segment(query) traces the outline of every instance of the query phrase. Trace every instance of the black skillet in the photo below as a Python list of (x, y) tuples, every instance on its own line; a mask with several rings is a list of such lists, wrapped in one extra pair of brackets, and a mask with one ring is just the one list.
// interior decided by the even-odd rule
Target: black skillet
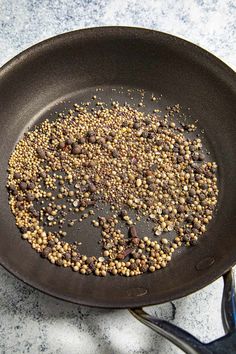
[[(143, 29), (119, 27), (105, 27), (72, 32), (49, 39), (30, 48), (17, 56), (0, 69), (0, 158), (1, 170), (0, 193), (1, 197), (0, 220), (0, 261), (3, 266), (20, 279), (38, 289), (61, 299), (84, 305), (111, 308), (135, 308), (169, 301), (189, 294), (211, 283), (234, 265), (236, 261), (236, 219), (235, 215), (236, 203), (236, 143), (236, 84), (235, 73), (217, 58), (191, 43), (167, 34)], [(151, 274), (130, 278), (109, 276), (102, 278), (91, 276), (86, 277), (74, 272), (51, 265), (32, 250), (28, 244), (22, 241), (8, 206), (6, 184), (8, 158), (16, 142), (24, 131), (51, 112), (59, 111), (67, 101), (76, 102), (88, 99), (97, 87), (103, 88), (103, 100), (108, 101), (117, 95), (112, 88), (121, 86), (132, 88), (144, 88), (148, 94), (162, 95), (161, 105), (180, 103), (181, 107), (189, 108), (193, 120), (199, 119), (198, 125), (205, 130), (204, 138), (213, 158), (219, 165), (219, 193), (218, 211), (207, 232), (196, 247), (181, 250), (167, 268)], [(197, 343), (192, 344), (192, 337), (188, 346), (182, 345), (182, 349), (192, 353), (223, 352), (221, 342), (214, 346), (200, 347), (194, 351)], [(94, 244), (93, 228), (87, 227), (83, 233), (87, 246), (92, 248)], [(223, 347), (232, 352), (232, 342), (236, 343), (235, 334), (230, 334), (230, 344), (227, 336)], [(230, 329), (235, 328), (235, 320), (227, 318)], [(174, 341), (174, 336), (183, 336), (182, 332), (169, 335), (169, 339)], [(150, 100), (146, 102), (146, 110), (152, 109)], [(139, 310), (135, 310), (134, 315), (145, 317)], [(186, 338), (182, 338), (179, 343), (175, 341), (180, 347)], [(128, 95), (125, 100), (130, 101)]]

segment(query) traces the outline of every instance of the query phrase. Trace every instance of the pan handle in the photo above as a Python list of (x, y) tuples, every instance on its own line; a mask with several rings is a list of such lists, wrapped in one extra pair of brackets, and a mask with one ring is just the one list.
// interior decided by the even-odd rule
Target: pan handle
[(236, 297), (233, 271), (231, 268), (224, 276), (224, 286), (222, 302), (222, 319), (224, 328), (226, 335), (212, 342), (205, 344), (203, 343), (186, 331), (164, 320), (159, 319), (148, 314), (141, 308), (135, 308), (129, 310), (132, 315), (141, 322), (169, 340), (185, 352), (189, 354), (231, 354), (236, 353)]
[(232, 332), (236, 330), (236, 295), (235, 286), (234, 273), (232, 269), (231, 269), (223, 275), (224, 281), (224, 287), (222, 301), (221, 309), (222, 311), (222, 320), (225, 332), (226, 333)]

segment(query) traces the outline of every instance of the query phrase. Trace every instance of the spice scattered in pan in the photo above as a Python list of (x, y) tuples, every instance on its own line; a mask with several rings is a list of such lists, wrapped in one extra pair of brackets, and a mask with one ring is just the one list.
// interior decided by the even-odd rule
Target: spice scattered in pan
[[(218, 193), (216, 173), (217, 166), (215, 162), (207, 162), (202, 147), (201, 138), (188, 138), (188, 132), (192, 132), (197, 128), (193, 125), (178, 124), (174, 120), (174, 114), (179, 111), (178, 105), (168, 109), (163, 119), (156, 113), (146, 114), (126, 104), (122, 106), (116, 102), (109, 108), (98, 104), (97, 108), (90, 110), (86, 107), (77, 105), (65, 115), (61, 113), (54, 121), (47, 120), (26, 134), (18, 143), (9, 160), (9, 173), (7, 186), (9, 190), (9, 204), (22, 235), (42, 257), (59, 266), (69, 267), (82, 274), (94, 274), (99, 276), (118, 275), (133, 276), (163, 268), (171, 261), (174, 251), (182, 245), (190, 246), (195, 244), (200, 236), (205, 233), (208, 224), (212, 219)], [(102, 203), (110, 205), (111, 215), (105, 217), (99, 208), (99, 218), (91, 220), (91, 227), (101, 228), (102, 257), (81, 255), (79, 243), (70, 243), (66, 241), (66, 232), (62, 230), (65, 223), (72, 228), (94, 215), (94, 208), (98, 208)], [(153, 233), (149, 235), (139, 234), (135, 224), (144, 217), (148, 218), (153, 225)], [(78, 218), (66, 219), (69, 212), (79, 213)], [(127, 224), (127, 232), (120, 231), (119, 222)], [(45, 231), (55, 225), (59, 226), (59, 231)], [(170, 232), (174, 235), (171, 240), (169, 236)]]

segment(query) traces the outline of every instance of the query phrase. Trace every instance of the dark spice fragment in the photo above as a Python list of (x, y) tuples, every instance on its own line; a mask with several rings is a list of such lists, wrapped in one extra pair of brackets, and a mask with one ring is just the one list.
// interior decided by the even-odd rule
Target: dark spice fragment
[(66, 145), (72, 145), (73, 141), (71, 138), (67, 138), (65, 141)]
[(46, 158), (46, 154), (44, 150), (40, 147), (37, 147), (36, 149), (37, 153), (40, 158), (45, 159)]
[(96, 138), (93, 134), (93, 136), (90, 136), (88, 140), (90, 144), (91, 143), (95, 143), (96, 142)]
[(26, 233), (28, 230), (28, 228), (26, 227), (21, 227), (20, 230), (22, 233)]
[(185, 207), (182, 205), (178, 205), (177, 208), (177, 212), (179, 213), (183, 213), (185, 211)]
[(137, 264), (136, 263), (132, 263), (130, 266), (130, 270), (136, 270), (137, 268)]
[(194, 217), (192, 215), (188, 215), (186, 218), (186, 220), (189, 224), (190, 223), (193, 221)]
[(130, 225), (129, 232), (130, 236), (133, 238), (138, 238), (137, 230), (135, 226), (133, 224), (131, 227)]
[(47, 175), (45, 171), (40, 171), (39, 174), (40, 177), (45, 178), (46, 178)]
[(97, 189), (94, 183), (90, 182), (89, 181), (89, 185), (88, 188), (90, 192), (95, 193)]
[(194, 197), (196, 195), (196, 191), (194, 189), (190, 189), (189, 191), (189, 195), (190, 197)]
[(122, 253), (124, 254), (124, 258), (131, 254), (133, 252), (133, 248), (128, 248)]
[(52, 252), (52, 248), (50, 247), (45, 247), (42, 252), (41, 255), (43, 258), (47, 258), (50, 253)]
[(78, 139), (78, 143), (81, 144), (85, 144), (86, 140), (84, 137), (79, 137)]
[(91, 136), (95, 135), (94, 131), (90, 130), (87, 132), (87, 137), (91, 137)]
[(113, 150), (112, 152), (112, 156), (115, 158), (117, 158), (119, 154), (118, 154), (117, 150)]
[(80, 261), (81, 257), (80, 253), (79, 255), (78, 253), (77, 255), (72, 257), (71, 260), (71, 261), (75, 263)]
[(140, 124), (138, 122), (134, 122), (133, 127), (133, 129), (137, 129), (136, 130), (140, 128)]
[(205, 159), (205, 155), (203, 153), (199, 153), (198, 158), (199, 161), (203, 161)]
[(17, 195), (16, 200), (17, 198), (17, 201), (21, 202), (22, 200), (23, 202), (24, 198), (22, 195)]
[(67, 252), (63, 255), (63, 258), (68, 261), (71, 259), (71, 253)]
[(73, 148), (72, 149), (72, 154), (77, 155), (81, 153), (81, 148), (77, 145)]
[(135, 237), (131, 239), (131, 243), (134, 245), (138, 245), (140, 241), (141, 240), (137, 237)]
[(140, 135), (144, 138), (147, 138), (149, 133), (146, 131), (142, 132), (142, 135)]
[(33, 194), (28, 192), (26, 196), (27, 201), (33, 201), (35, 198)]
[(20, 189), (22, 190), (26, 190), (27, 188), (27, 183), (23, 181), (21, 181), (19, 185)]
[(35, 187), (35, 183), (31, 181), (27, 184), (27, 188), (30, 190), (33, 190)]
[(149, 267), (145, 264), (146, 265), (141, 265), (140, 267), (140, 271), (143, 273), (147, 272), (148, 268)]
[(190, 245), (193, 246), (197, 245), (197, 240), (193, 239), (194, 240), (190, 240)]
[(60, 141), (62, 142), (59, 142), (58, 147), (60, 149), (64, 149), (66, 145), (64, 141)]
[(154, 139), (155, 135), (153, 132), (149, 132), (147, 138), (150, 139)]
[(21, 174), (17, 172), (14, 173), (14, 178), (16, 179), (20, 179), (21, 178)]
[(59, 259), (56, 260), (55, 264), (59, 266), (62, 266), (63, 264), (63, 260), (59, 258)]
[(190, 204), (194, 203), (194, 199), (191, 197), (187, 197), (186, 199), (186, 203), (189, 204)]

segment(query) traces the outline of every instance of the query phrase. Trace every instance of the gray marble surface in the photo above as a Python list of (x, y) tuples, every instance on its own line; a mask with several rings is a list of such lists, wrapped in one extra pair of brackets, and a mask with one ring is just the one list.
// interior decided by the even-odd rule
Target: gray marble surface
[[(107, 25), (122, 25), (146, 27), (174, 34), (187, 39), (205, 48), (218, 56), (234, 69), (236, 68), (236, 5), (234, 0), (149, 0), (145, 1), (133, 0), (78, 0), (74, 1), (56, 0), (0, 0), (0, 66), (24, 49), (41, 40), (60, 33), (80, 28)], [(56, 300), (25, 285), (0, 268), (0, 353), (32, 353), (89, 354), (93, 353), (110, 354), (151, 354), (158, 353), (162, 354), (181, 353), (178, 349), (131, 317), (127, 311), (93, 309), (82, 307)], [(222, 289), (222, 279), (188, 297), (164, 305), (151, 307), (150, 312), (181, 326), (190, 331), (203, 341), (212, 340), (223, 334), (220, 316), (220, 305)]]

